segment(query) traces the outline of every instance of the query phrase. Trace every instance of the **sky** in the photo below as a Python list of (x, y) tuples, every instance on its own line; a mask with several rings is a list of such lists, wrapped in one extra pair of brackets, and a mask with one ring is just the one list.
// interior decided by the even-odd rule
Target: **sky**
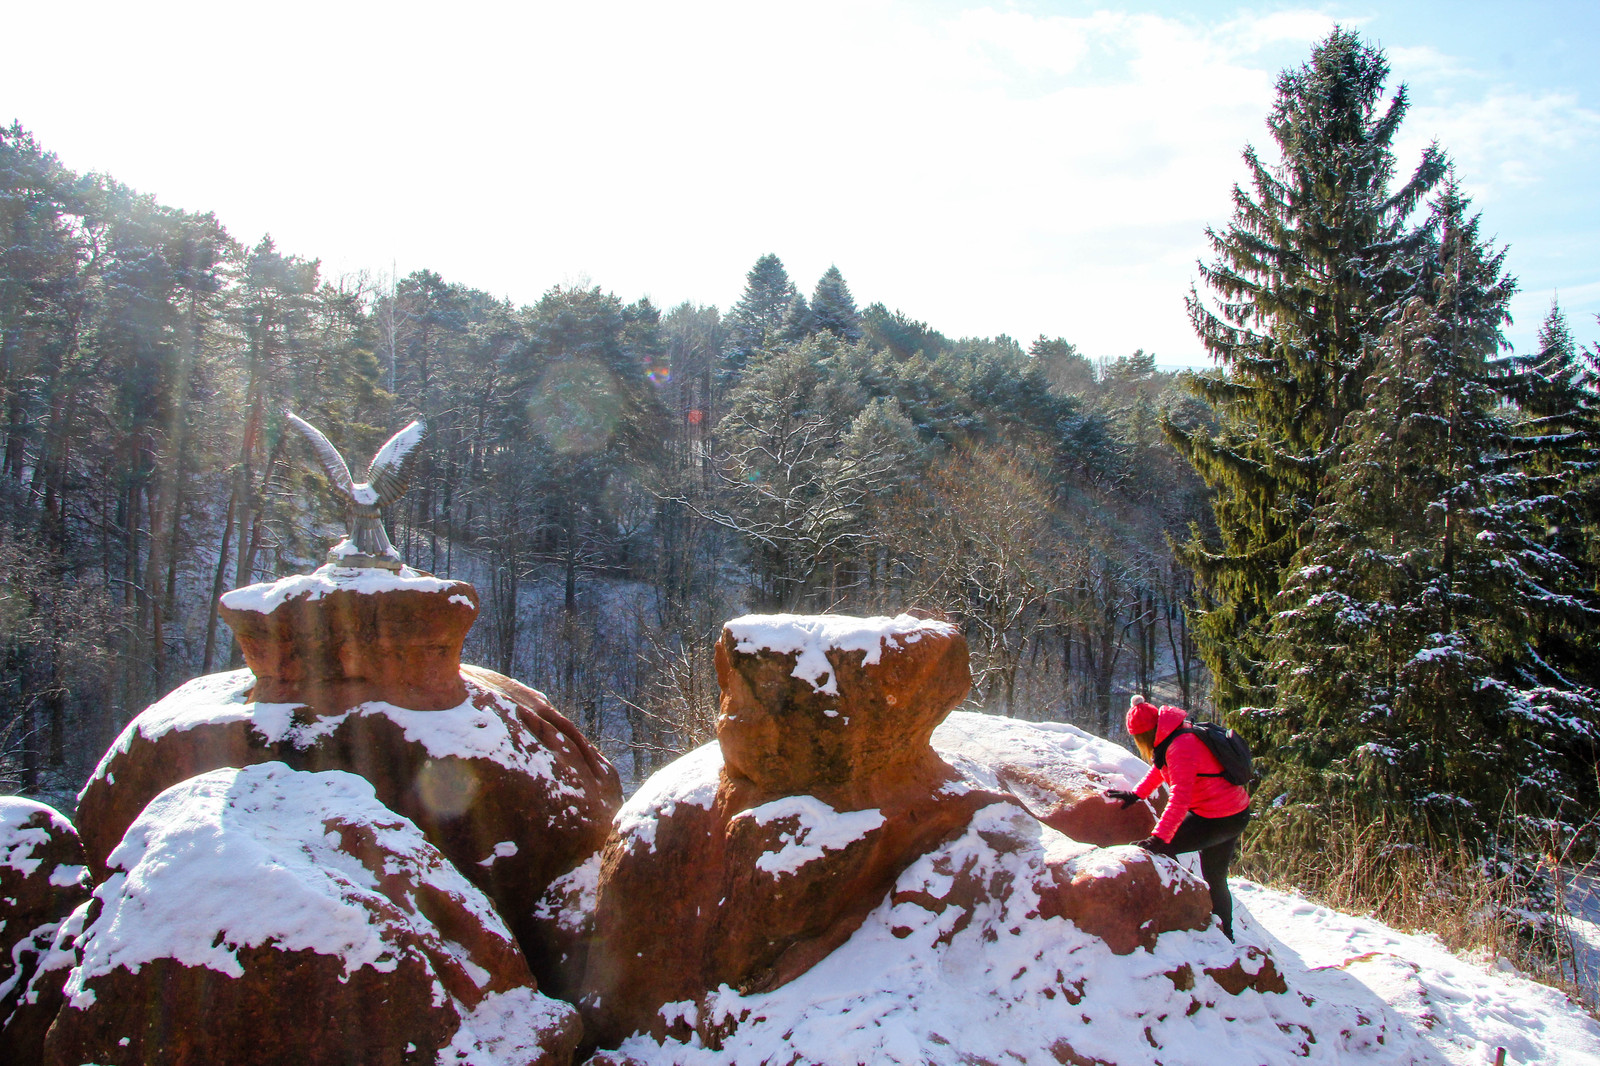
[(1587, 45), (1600, 38), (1600, 3), (1578, 2), (1119, 3), (844, 0), (699, 2), (343, 3), (12, 2), (0, 17), (11, 44), (0, 68), (0, 121), (17, 120), (73, 170), (103, 172), (176, 208), (213, 213), (246, 244), (271, 234), (281, 251), (322, 260), (326, 276), (365, 271), (376, 279), (420, 269), (527, 304), (554, 285), (596, 284), (626, 299), (732, 305), (757, 257), (776, 252), (804, 293), (837, 264), (861, 306), (878, 300), (951, 336), (1065, 337), (1093, 358), (1152, 350), (1163, 365), (1207, 362), (1183, 309), (1210, 227), (1226, 226), (1247, 143), (1271, 153), (1265, 124), (1279, 70), (1300, 63), (1337, 22), (1380, 44), (1413, 103), (1399, 140), (1400, 165), (1409, 170), (1428, 141), (1438, 139), (1521, 283), (1508, 340), (1525, 351), (1557, 293), (1580, 343), (1600, 342), (1600, 69)]

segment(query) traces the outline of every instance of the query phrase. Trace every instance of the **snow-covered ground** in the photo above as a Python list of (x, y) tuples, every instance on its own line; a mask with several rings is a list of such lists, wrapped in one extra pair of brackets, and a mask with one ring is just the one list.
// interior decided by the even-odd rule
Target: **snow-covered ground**
[(1271, 951), (1291, 988), (1311, 995), (1331, 1009), (1345, 1004), (1390, 1014), (1389, 1037), (1419, 1065), (1488, 1066), (1503, 1046), (1508, 1064), (1559, 1064), (1563, 1066), (1600, 1066), (1600, 1024), (1556, 990), (1501, 966), (1480, 964), (1454, 955), (1434, 937), (1400, 933), (1376, 921), (1331, 911), (1299, 897), (1238, 879), (1231, 882), (1239, 909), (1239, 943), (1258, 943)]
[(1565, 881), (1566, 899), (1569, 916), (1567, 927), (1573, 950), (1572, 975), (1593, 1003), (1600, 995), (1600, 859), (1583, 868), (1571, 871)]

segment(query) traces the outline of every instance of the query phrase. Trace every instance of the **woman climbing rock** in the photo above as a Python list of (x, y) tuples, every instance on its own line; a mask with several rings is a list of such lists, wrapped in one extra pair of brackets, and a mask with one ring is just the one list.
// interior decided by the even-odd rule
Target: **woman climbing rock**
[(1156, 707), (1134, 694), (1125, 720), (1142, 757), (1153, 766), (1134, 791), (1111, 790), (1106, 795), (1128, 806), (1151, 795), (1164, 782), (1169, 790), (1168, 802), (1152, 834), (1137, 845), (1166, 856), (1199, 851), (1202, 874), (1209, 887), (1213, 909), (1227, 938), (1233, 940), (1232, 901), (1227, 882), (1228, 870), (1249, 817), (1250, 793), (1245, 786), (1228, 781), (1222, 763), (1209, 747), (1187, 724), (1187, 711), (1173, 706)]

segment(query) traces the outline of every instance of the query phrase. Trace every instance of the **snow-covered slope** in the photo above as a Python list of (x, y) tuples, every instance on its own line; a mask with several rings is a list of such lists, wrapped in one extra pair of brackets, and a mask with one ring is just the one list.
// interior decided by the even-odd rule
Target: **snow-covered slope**
[(1316, 997), (1324, 1010), (1355, 1009), (1386, 1012), (1398, 1061), (1459, 1066), (1493, 1064), (1497, 1048), (1506, 1048), (1508, 1064), (1560, 1064), (1564, 1066), (1600, 1066), (1600, 1024), (1556, 990), (1528, 979), (1507, 968), (1481, 964), (1453, 955), (1434, 936), (1402, 934), (1376, 921), (1328, 910), (1291, 894), (1271, 890), (1247, 881), (1231, 881), (1242, 918), (1239, 942), (1269, 946), (1290, 985)]

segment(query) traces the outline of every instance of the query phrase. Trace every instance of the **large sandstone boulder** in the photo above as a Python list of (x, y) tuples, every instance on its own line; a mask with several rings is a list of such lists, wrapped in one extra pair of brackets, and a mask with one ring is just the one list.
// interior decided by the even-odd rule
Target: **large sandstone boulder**
[[(943, 1007), (966, 996), (1002, 1015), (1019, 988), (1058, 1002), (1041, 1053), (1063, 1062), (1083, 1061), (1069, 1036), (1089, 1015), (1073, 1009), (1095, 965), (1137, 970), (1165, 1010), (1178, 982), (1203, 991), (1176, 1006), (1193, 1014), (1254, 985), (1271, 963), (1253, 960), (1236, 988), (1233, 947), (1212, 928), (1207, 887), (1178, 862), (1131, 847), (1099, 847), (1146, 835), (1153, 815), (1143, 804), (1127, 815), (1098, 801), (1098, 790), (1142, 775), (1143, 765), (1121, 750), (1073, 730), (1031, 727), (981, 715), (957, 715), (952, 729), (939, 726), (967, 690), (966, 647), (955, 627), (934, 620), (748, 617), (729, 623), (716, 649), (722, 700), (717, 741), (662, 769), (625, 804), (602, 854), (554, 884), (541, 913), (567, 937), (565, 954), (583, 962), (583, 1011), (599, 1064), (641, 1061), (703, 1061), (686, 1049), (741, 1049), (717, 1062), (998, 1061), (1013, 1059), (1004, 1048), (960, 1050), (959, 1023), (915, 1006), (930, 980), (941, 986)], [(926, 1039), (896, 1042), (877, 1030), (877, 1003), (904, 1002)], [(1105, 960), (1156, 958), (1173, 937), (1201, 939), (1176, 949), (1217, 964), (1173, 979), (1171, 966)], [(809, 1025), (816, 1013), (865, 1011), (826, 1027), (832, 1038), (796, 1053), (794, 1024)], [(982, 942), (1014, 945), (978, 970), (963, 963), (976, 929)], [(802, 985), (829, 1007), (815, 1010), (784, 990)], [(1069, 838), (1046, 823), (1061, 820), (1087, 840)], [(591, 899), (593, 918), (587, 926), (572, 919)], [(1057, 942), (1075, 960), (1049, 958)], [(858, 1040), (864, 1025), (880, 1042)], [(855, 989), (840, 1000), (827, 988)]]
[(996, 797), (971, 788), (931, 750), (927, 736), (970, 687), (965, 642), (956, 626), (922, 619), (759, 616), (730, 621), (715, 651), (722, 696), (717, 741), (656, 774), (624, 808), (597, 867), (574, 878), (594, 881), (593, 938), (570, 956), (583, 963), (583, 1002), (596, 1040), (604, 1046), (638, 1030), (666, 1031), (659, 1008), (723, 985), (747, 991), (778, 987), (804, 972), (846, 940), (912, 860), (963, 828), (975, 809)]
[[(106, 877), (108, 857), (145, 805), (166, 788), (208, 770), (277, 762), (305, 771), (345, 770), (367, 778), (384, 804), (415, 823), (460, 871), (492, 898), (521, 940), (539, 979), (559, 980), (531, 912), (550, 883), (599, 849), (621, 800), (619, 777), (602, 755), (543, 695), (497, 673), (458, 663), (460, 641), (475, 609), (470, 587), (417, 574), (324, 567), (315, 574), (236, 591), (225, 597), (225, 616), (238, 628), (252, 669), (209, 675), (189, 682), (135, 718), (104, 757), (79, 797), (78, 822), (95, 879)], [(303, 638), (307, 631), (332, 640), (327, 648)], [(372, 643), (340, 635), (368, 634)]]
[(977, 809), (966, 828), (911, 862), (851, 937), (834, 952), (786, 985), (759, 992), (718, 986), (658, 1007), (659, 1024), (596, 1056), (591, 1066), (901, 1063), (953, 1066), (1002, 1062), (1136, 1064), (1207, 1062), (1289, 1063), (1304, 1057), (1309, 1037), (1337, 1062), (1349, 1028), (1355, 1044), (1382, 1032), (1380, 1017), (1351, 1010), (1332, 1015), (1323, 1003), (1288, 993), (1268, 954), (1255, 944), (1232, 945), (1214, 927), (1169, 929), (1149, 948), (1118, 954), (1106, 940), (1057, 912), (1058, 870), (1146, 863), (1190, 899), (1206, 897), (1200, 882), (1172, 860), (1127, 847), (1100, 848), (1069, 840), (1007, 798)]
[(38, 1062), (44, 1035), (61, 1003), (59, 972), (53, 988), (47, 976), (40, 981), (51, 946), (68, 916), (90, 897), (82, 847), (71, 823), (53, 808), (18, 797), (0, 797), (0, 1062), (23, 1063)]
[(1147, 837), (1155, 826), (1155, 812), (1149, 803), (1138, 803), (1126, 808), (1103, 797), (1106, 789), (1130, 789), (1142, 779), (1149, 767), (1126, 749), (1067, 724), (1026, 722), (970, 712), (954, 712), (933, 732), (932, 746), (947, 758), (960, 757), (970, 760), (966, 768), (990, 788), (1008, 792), (1044, 823), (1078, 841), (1104, 846), (1128, 844)]
[(75, 948), (78, 961), (64, 985), (67, 1001), (46, 1041), (46, 1062), (60, 1066), (89, 1062), (105, 1064), (413, 1064), (453, 1062), (499, 1066), (569, 1063), (580, 1030), (572, 1008), (540, 995), (516, 942), (491, 905), (412, 825), (379, 802), (370, 783), (346, 772), (307, 773), (267, 763), (201, 774), (165, 791), (148, 804), (108, 859), (108, 876), (97, 888)]

